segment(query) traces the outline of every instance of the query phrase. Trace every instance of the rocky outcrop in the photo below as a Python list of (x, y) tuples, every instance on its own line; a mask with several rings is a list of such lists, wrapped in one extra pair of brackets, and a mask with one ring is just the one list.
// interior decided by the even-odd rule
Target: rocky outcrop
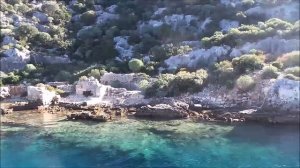
[(37, 102), (41, 104), (42, 105), (48, 105), (52, 104), (55, 99), (57, 95), (56, 96), (55, 92), (54, 92), (47, 90), (45, 86), (28, 86), (27, 89), (27, 97), (29, 101), (33, 102)]
[(179, 106), (173, 106), (166, 104), (158, 104), (154, 106), (149, 105), (145, 106), (140, 107), (142, 108), (137, 109), (137, 111), (135, 114), (136, 117), (155, 118), (156, 119), (179, 119), (186, 118), (188, 117), (188, 113), (187, 110)]
[(271, 86), (267, 92), (266, 97), (266, 99), (262, 107), (262, 110), (269, 111), (271, 111), (279, 113), (287, 113), (291, 112), (292, 113), (297, 113), (299, 116), (300, 110), (300, 81), (296, 81), (288, 79), (283, 78), (275, 81), (273, 85), (271, 85)]
[(0, 100), (4, 99), (10, 96), (9, 89), (9, 87), (0, 87)]
[(57, 56), (44, 56), (41, 54), (34, 54), (36, 55), (31, 55), (31, 62), (34, 62), (36, 64), (47, 64), (45, 65), (50, 64), (67, 64), (71, 63), (71, 61), (69, 57), (67, 56), (69, 55)]
[(14, 70), (18, 70), (23, 69), (28, 62), (29, 62), (30, 58), (30, 51), (26, 50), (28, 49), (24, 49), (21, 51), (18, 49), (16, 48), (12, 48), (14, 49), (9, 49), (3, 52), (3, 55), (6, 57), (1, 58), (0, 62), (1, 66), (1, 71), (8, 72), (10, 72)]
[(78, 112), (72, 113), (67, 115), (67, 119), (70, 120), (89, 120), (101, 122), (105, 122), (110, 120), (111, 119), (109, 115), (104, 113), (99, 113), (91, 112), (85, 111), (87, 112)]

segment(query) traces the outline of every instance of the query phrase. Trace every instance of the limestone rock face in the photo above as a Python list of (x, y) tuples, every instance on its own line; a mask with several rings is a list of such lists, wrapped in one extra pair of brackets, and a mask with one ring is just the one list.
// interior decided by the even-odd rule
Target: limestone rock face
[(15, 48), (12, 49), (7, 50), (2, 54), (7, 57), (5, 57), (0, 59), (1, 66), (1, 70), (5, 72), (10, 72), (14, 70), (16, 70), (23, 69), (25, 66), (30, 60), (30, 51), (26, 50), (28, 49), (23, 49), (21, 52), (19, 49)]
[(128, 60), (127, 61), (131, 59), (133, 55), (133, 46), (129, 45), (128, 42), (128, 38), (130, 37), (126, 36), (118, 36), (113, 39), (116, 44), (115, 45), (115, 49), (119, 52), (119, 56), (118, 58), (123, 61), (124, 61)]
[(299, 19), (299, 3), (295, 2), (289, 3), (282, 3), (282, 5), (271, 7), (257, 6), (249, 9), (245, 11), (245, 14), (250, 16), (255, 15), (260, 15), (260, 16), (264, 15), (268, 18), (277, 18), (286, 20), (291, 21), (295, 21)]
[(9, 87), (0, 87), (0, 99), (2, 99), (6, 98), (10, 96), (9, 91)]
[(40, 103), (43, 105), (50, 105), (56, 96), (55, 92), (52, 92), (48, 90), (43, 86), (28, 86), (27, 89), (27, 97), (29, 101), (32, 101)]
[(10, 44), (15, 45), (17, 42), (14, 37), (10, 36), (6, 36), (8, 35), (4, 36), (3, 40), (2, 41), (2, 45), (9, 45)]
[(34, 12), (33, 15), (33, 17), (36, 17), (39, 21), (41, 23), (46, 23), (50, 20), (48, 20), (48, 16), (46, 14), (39, 12)]
[(149, 105), (145, 106), (143, 106), (136, 111), (135, 116), (138, 117), (155, 118), (162, 119), (177, 119), (189, 117), (187, 112), (184, 108), (178, 107), (174, 107), (170, 105), (166, 104), (158, 104), (154, 106)]
[(273, 110), (277, 112), (287, 113), (290, 112), (295, 112), (299, 113), (300, 107), (300, 81), (296, 81), (283, 78), (284, 79), (279, 79), (275, 81), (275, 82), (270, 88), (266, 95), (267, 97), (263, 108), (266, 109)]

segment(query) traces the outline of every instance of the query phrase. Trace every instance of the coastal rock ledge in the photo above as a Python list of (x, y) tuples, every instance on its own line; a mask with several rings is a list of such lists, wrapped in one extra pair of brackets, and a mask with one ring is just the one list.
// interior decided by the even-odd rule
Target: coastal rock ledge
[(176, 119), (187, 118), (189, 115), (187, 110), (181, 107), (177, 106), (173, 106), (166, 104), (156, 104), (158, 105), (150, 106), (152, 105), (143, 106), (140, 108), (138, 108), (135, 114), (136, 117), (150, 118), (163, 119)]

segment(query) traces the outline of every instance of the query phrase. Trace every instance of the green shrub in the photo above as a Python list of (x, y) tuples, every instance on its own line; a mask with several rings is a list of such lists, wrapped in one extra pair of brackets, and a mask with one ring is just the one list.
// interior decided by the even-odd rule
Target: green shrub
[(206, 82), (208, 75), (206, 71), (202, 69), (201, 69), (194, 72), (181, 71), (176, 74), (177, 75), (167, 74), (163, 74), (159, 76), (157, 80), (153, 83), (149, 85), (149, 87), (145, 89), (145, 93), (146, 97), (150, 97), (154, 96), (158, 97), (173, 96), (177, 96), (184, 93), (191, 93), (199, 91), (203, 88)]
[(53, 23), (56, 24), (60, 24), (62, 25), (66, 23), (70, 20), (71, 16), (69, 12), (67, 10), (65, 6), (61, 3), (58, 2), (60, 1), (50, 1), (43, 3), (42, 7), (42, 11), (50, 17), (54, 18), (53, 19)]
[(145, 91), (145, 96), (147, 97), (151, 97), (155, 96), (158, 97), (162, 97), (167, 96), (168, 93), (167, 90), (169, 87), (170, 82), (175, 79), (175, 75), (171, 74), (163, 74), (159, 75), (156, 81), (150, 85), (149, 86)]
[(271, 63), (271, 65), (279, 69), (282, 69), (283, 67), (283, 63), (276, 61), (275, 61)]
[(21, 78), (19, 75), (16, 75), (12, 72), (8, 73), (8, 76), (3, 79), (3, 84), (18, 84), (20, 82)]
[(219, 63), (217, 63), (213, 66), (212, 75), (212, 81), (219, 84), (224, 84), (228, 87), (232, 87), (234, 83), (233, 81), (236, 75), (235, 74), (232, 63), (229, 61), (226, 60)]
[(55, 80), (58, 81), (70, 81), (71, 80), (73, 76), (70, 72), (66, 71), (62, 70), (64, 71), (60, 71), (55, 77)]
[(55, 16), (55, 15), (60, 9), (59, 5), (54, 1), (47, 1), (49, 2), (44, 3), (41, 8), (42, 8), (42, 11), (47, 14), (47, 15), (51, 17)]
[(88, 75), (89, 76), (91, 76), (95, 78), (96, 79), (100, 80), (101, 76), (102, 76), (99, 69), (92, 69)]
[(150, 85), (149, 81), (145, 79), (144, 79), (140, 81), (138, 85), (138, 86), (141, 90), (145, 91)]
[(39, 32), (37, 28), (31, 25), (27, 24), (24, 24), (20, 26), (15, 29), (15, 32), (16, 38), (31, 38), (33, 37)]
[(30, 8), (25, 4), (17, 4), (19, 5), (15, 5), (16, 11), (22, 14), (25, 14), (31, 10), (31, 8)]
[(38, 45), (45, 46), (51, 46), (52, 41), (52, 37), (47, 33), (45, 32), (41, 32), (37, 33), (33, 38), (33, 41), (32, 42)]
[(262, 71), (261, 77), (263, 78), (261, 79), (268, 79), (277, 78), (278, 76), (278, 68), (271, 65), (267, 66), (265, 66)]
[(284, 68), (288, 67), (299, 66), (300, 62), (300, 51), (292, 51), (294, 52), (287, 53), (277, 59), (277, 62), (279, 62), (283, 64), (283, 67), (286, 67)]
[(100, 28), (96, 26), (92, 26), (94, 27), (86, 28), (82, 29), (78, 31), (77, 35), (77, 39), (78, 38), (81, 40), (86, 40), (95, 38), (102, 35), (102, 33), (101, 28)]
[(1, 11), (6, 11), (11, 14), (15, 13), (14, 8), (11, 4), (5, 3), (5, 1), (0, 1), (0, 7)]
[(285, 69), (284, 72), (287, 74), (291, 74), (297, 77), (300, 77), (300, 67), (299, 66), (297, 67), (293, 67)]
[(95, 23), (95, 22), (97, 18), (96, 14), (95, 12), (90, 10), (91, 11), (88, 11), (82, 14), (80, 18), (81, 22), (82, 22), (86, 25), (90, 25), (94, 23)]
[(252, 71), (261, 69), (263, 67), (264, 59), (265, 59), (263, 55), (253, 55), (249, 54), (247, 55), (243, 55), (240, 57), (238, 57), (233, 59), (232, 62), (234, 69), (238, 74), (242, 74), (252, 72)]
[(72, 9), (77, 13), (81, 13), (85, 11), (86, 9), (86, 8), (85, 4), (81, 3), (77, 3), (73, 5), (72, 4)]
[(144, 66), (144, 64), (141, 60), (137, 59), (131, 59), (128, 64), (130, 70), (134, 72), (139, 72)]
[(8, 3), (12, 5), (14, 5), (22, 3), (22, 0), (6, 0), (7, 2)]
[(204, 45), (206, 47), (210, 47), (216, 45), (221, 45), (222, 41), (225, 37), (225, 36), (222, 32), (216, 31), (218, 32), (215, 32), (213, 36), (209, 37), (206, 37), (202, 38), (201, 43), (202, 41), (202, 45)]
[(291, 29), (293, 25), (290, 23), (277, 18), (272, 18), (268, 20), (265, 23), (266, 27), (276, 29), (282, 30), (286, 30)]
[(247, 92), (254, 88), (256, 83), (255, 83), (254, 79), (250, 76), (246, 75), (242, 75), (244, 76), (240, 76), (237, 80), (236, 83), (237, 87), (239, 90), (239, 91), (243, 92)]
[(169, 85), (168, 92), (168, 96), (177, 96), (183, 93), (191, 93), (199, 91), (201, 91), (205, 83), (208, 76), (207, 72), (205, 70), (201, 69), (194, 72), (190, 72), (192, 73), (185, 71), (181, 71), (177, 73), (175, 79), (170, 82)]
[(189, 46), (186, 45), (182, 46), (175, 46), (171, 43), (172, 44), (166, 44), (161, 46), (157, 46), (153, 47), (150, 51), (157, 61), (161, 61), (166, 59), (170, 57), (171, 56), (173, 56), (187, 53), (192, 50)]
[[(291, 36), (298, 33), (299, 29), (294, 25), (290, 23), (276, 18), (272, 18), (263, 23), (264, 22), (260, 22), (256, 25), (241, 25), (240, 27), (236, 28), (232, 28), (227, 34), (223, 34), (223, 33), (219, 31), (215, 32), (213, 36), (207, 37), (202, 38), (202, 44), (206, 47), (211, 47), (215, 45), (223, 45), (225, 44), (231, 46), (235, 46), (239, 44), (240, 43), (242, 43), (250, 41), (256, 41), (260, 39), (276, 35), (289, 36)], [(239, 15), (244, 15), (241, 13), (239, 13)]]
[(283, 77), (291, 80), (300, 81), (300, 77), (295, 76), (292, 74), (287, 74)]
[(84, 81), (88, 79), (88, 77), (86, 76), (82, 76), (78, 79), (81, 81)]
[(251, 6), (255, 4), (255, 1), (253, 0), (242, 0), (242, 4), (247, 6)]
[(29, 73), (37, 70), (37, 68), (32, 64), (27, 64), (24, 69), (25, 71)]

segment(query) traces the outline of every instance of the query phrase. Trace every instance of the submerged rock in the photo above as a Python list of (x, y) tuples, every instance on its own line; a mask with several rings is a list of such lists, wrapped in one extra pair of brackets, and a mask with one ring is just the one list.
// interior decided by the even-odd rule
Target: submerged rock
[(67, 119), (70, 120), (90, 120), (95, 121), (106, 122), (110, 120), (111, 118), (108, 114), (104, 113), (99, 113), (99, 112), (97, 113), (84, 111), (82, 112), (78, 112), (72, 113), (67, 115)]

